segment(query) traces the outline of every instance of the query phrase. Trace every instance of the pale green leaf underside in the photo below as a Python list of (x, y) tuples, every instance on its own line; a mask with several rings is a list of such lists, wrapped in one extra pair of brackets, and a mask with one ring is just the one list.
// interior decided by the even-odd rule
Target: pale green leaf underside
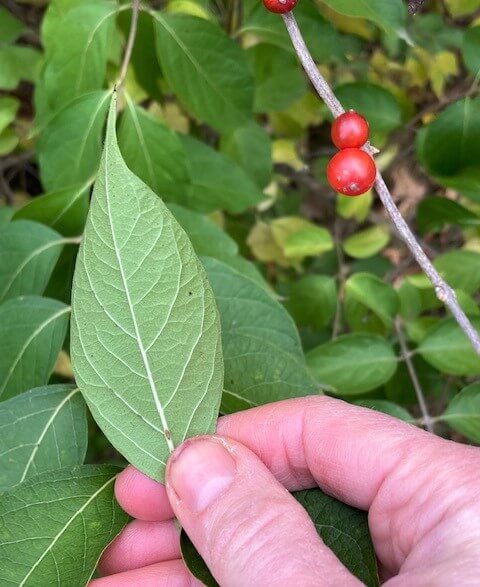
[(115, 104), (113, 99), (110, 113), (105, 148), (74, 277), (71, 353), (77, 382), (97, 422), (117, 449), (135, 466), (158, 481), (163, 479), (166, 460), (171, 450), (189, 436), (214, 430), (223, 384), (223, 368), (219, 320), (214, 299), (203, 269), (186, 235), (161, 200), (126, 167), (118, 148), (115, 133)]
[(0, 323), (2, 327), (0, 331), (0, 397), (4, 400), (35, 387), (46, 384), (50, 376), (63, 343), (65, 336), (69, 318), (70, 308), (64, 304), (55, 300), (33, 296), (26, 296), (9, 300), (0, 305)]
[(4, 587), (37, 587), (41, 586), (58, 587), (83, 587), (89, 582), (101, 553), (126, 524), (128, 516), (115, 501), (113, 489), (116, 474), (120, 471), (116, 466), (82, 466), (44, 473), (5, 493), (1, 498), (0, 529), (0, 584)]
[(47, 471), (82, 464), (87, 446), (87, 424), (85, 406), (78, 388), (72, 385), (58, 384), (34, 389), (0, 404), (0, 493), (22, 482), (27, 478)]

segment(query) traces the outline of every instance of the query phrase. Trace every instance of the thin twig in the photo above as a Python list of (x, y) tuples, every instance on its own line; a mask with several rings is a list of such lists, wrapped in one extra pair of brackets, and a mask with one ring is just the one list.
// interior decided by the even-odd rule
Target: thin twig
[[(476, 353), (480, 356), (480, 337), (458, 302), (455, 292), (442, 278), (418, 243), (412, 232), (400, 213), (380, 173), (378, 171), (375, 186), (376, 190), (396, 229), (418, 263), (433, 284), (438, 299), (446, 305), (470, 341)], [(309, 78), (320, 96), (324, 101), (332, 113), (336, 117), (343, 113), (344, 109), (325, 79), (320, 73), (307, 48), (293, 14), (290, 12), (282, 15), (289, 34), (298, 56)], [(377, 151), (368, 143), (364, 149), (372, 154)]]
[(137, 31), (139, 8), (140, 10), (140, 0), (132, 0), (132, 13), (130, 29), (128, 38), (118, 80), (116, 85), (117, 89), (117, 99), (120, 103), (120, 99), (132, 54)]
[(423, 423), (426, 429), (431, 433), (435, 433), (432, 418), (428, 410), (427, 404), (415, 368), (413, 364), (412, 357), (407, 345), (400, 321), (397, 319), (395, 322), (395, 328), (400, 346), (401, 353), (406, 365), (415, 391), (420, 409), (423, 419)]

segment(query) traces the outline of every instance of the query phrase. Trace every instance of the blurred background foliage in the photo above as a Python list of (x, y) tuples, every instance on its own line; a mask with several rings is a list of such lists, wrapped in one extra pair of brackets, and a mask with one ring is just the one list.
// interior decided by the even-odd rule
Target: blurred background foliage
[[(425, 395), (428, 410), (438, 434), (480, 443), (480, 362), (456, 323), (449, 317), (391, 226), (373, 192), (353, 200), (334, 193), (326, 182), (325, 167), (335, 151), (329, 136), (331, 117), (308, 83), (292, 49), (281, 19), (265, 11), (260, 0), (174, 0), (145, 2), (121, 103), (118, 141), (129, 167), (165, 200), (190, 237), (198, 254), (215, 258), (228, 268), (213, 270), (210, 279), (256, 299), (263, 295), (284, 305), (298, 327), (309, 373), (297, 369), (293, 350), (277, 347), (275, 320), (283, 320), (272, 311), (271, 357), (275, 356), (284, 371), (273, 378), (277, 392), (264, 385), (249, 394), (256, 375), (225, 392), (224, 412), (315, 390), (319, 385), (331, 394), (381, 410), (422, 425), (427, 415), (418, 408), (418, 393)], [(456, 290), (462, 306), (480, 329), (480, 0), (430, 0), (416, 16), (408, 15), (403, 0), (371, 0), (368, 5), (352, 0), (299, 0), (295, 13), (314, 59), (346, 108), (355, 108), (370, 120), (373, 144), (380, 150), (377, 161), (388, 182), (396, 202), (440, 272)], [(0, 212), (0, 301), (31, 293), (69, 304), (74, 262), (101, 153), (103, 130), (112, 86), (118, 77), (131, 18), (130, 3), (107, 0), (3, 0), (0, 10)], [(66, 342), (56, 362), (53, 382), (72, 378)], [(91, 459), (111, 450), (101, 435), (94, 432)], [(241, 378), (245, 366), (232, 366)], [(31, 384), (48, 383), (48, 374)]]

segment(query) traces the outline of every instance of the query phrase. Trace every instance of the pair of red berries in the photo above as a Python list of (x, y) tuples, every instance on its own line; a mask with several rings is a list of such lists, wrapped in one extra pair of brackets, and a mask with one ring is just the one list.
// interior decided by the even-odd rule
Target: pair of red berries
[(331, 160), (327, 168), (327, 179), (334, 190), (348, 196), (359, 196), (370, 190), (376, 180), (376, 166), (372, 157), (366, 152), (361, 149), (369, 139), (369, 126), (367, 121), (353, 109), (339, 116), (332, 125), (332, 139), (334, 143), (340, 150)]

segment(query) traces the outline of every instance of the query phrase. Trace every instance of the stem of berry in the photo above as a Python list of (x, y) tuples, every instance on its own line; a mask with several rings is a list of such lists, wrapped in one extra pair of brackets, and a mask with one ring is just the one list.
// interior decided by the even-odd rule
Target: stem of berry
[[(449, 309), (459, 325), (470, 341), (476, 353), (480, 356), (480, 336), (459, 304), (454, 290), (448, 285), (435, 268), (417, 241), (414, 235), (399, 211), (381, 174), (377, 170), (377, 178), (375, 184), (375, 188), (387, 212), (401, 237), (422, 269), (433, 284), (437, 296)], [(336, 118), (345, 111), (326, 80), (319, 71), (306, 45), (295, 18), (292, 12), (281, 14), (293, 45), (306, 73), (318, 94)], [(377, 151), (368, 142), (364, 149), (371, 154), (375, 154)]]

